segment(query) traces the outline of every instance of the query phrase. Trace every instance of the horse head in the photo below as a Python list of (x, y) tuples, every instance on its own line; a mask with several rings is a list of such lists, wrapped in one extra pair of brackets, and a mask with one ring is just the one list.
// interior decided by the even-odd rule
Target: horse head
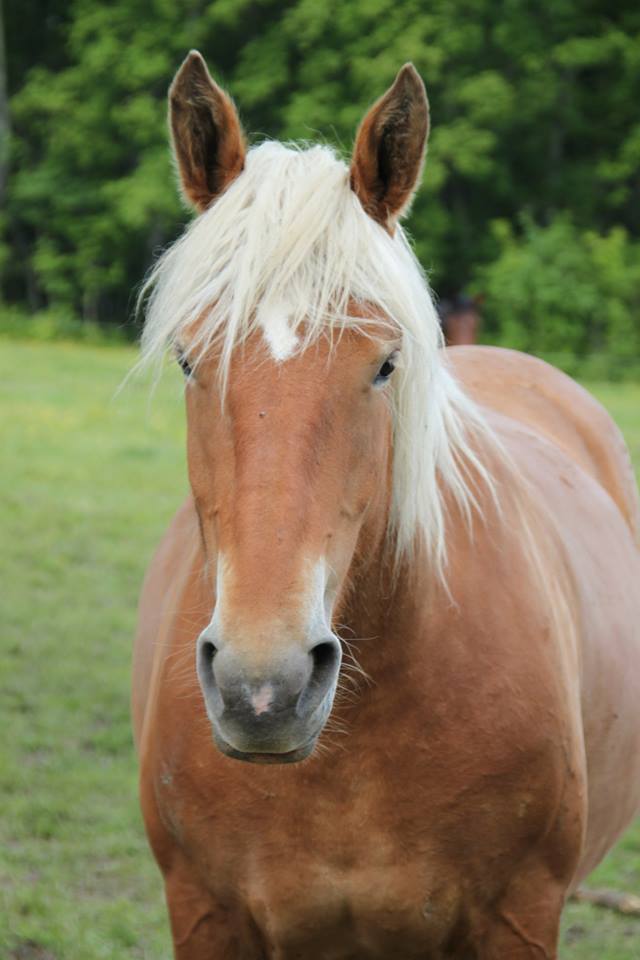
[(423, 83), (411, 64), (402, 68), (390, 90), (367, 112), (358, 132), (350, 167), (326, 147), (299, 149), (268, 142), (248, 150), (233, 103), (211, 78), (200, 55), (193, 52), (179, 70), (170, 90), (170, 126), (183, 194), (200, 214), (182, 239), (163, 257), (150, 278), (151, 300), (143, 342), (148, 355), (170, 342), (186, 374), (189, 473), (207, 559), (216, 576), (213, 618), (197, 639), (197, 673), (217, 745), (229, 756), (263, 762), (299, 761), (311, 752), (331, 710), (341, 664), (341, 644), (334, 630), (336, 614), (361, 566), (393, 540), (397, 552), (415, 540), (417, 528), (437, 551), (442, 549), (442, 513), (435, 474), (442, 472), (463, 489), (447, 437), (455, 418), (444, 396), (455, 389), (440, 368), (438, 324), (423, 276), (398, 224), (420, 178), (428, 129), (428, 106)]

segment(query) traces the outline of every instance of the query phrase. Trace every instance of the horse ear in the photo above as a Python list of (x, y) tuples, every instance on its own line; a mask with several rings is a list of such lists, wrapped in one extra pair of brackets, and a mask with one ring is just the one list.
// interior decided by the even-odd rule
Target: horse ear
[(429, 127), (429, 108), (425, 88), (421, 78), (411, 63), (406, 63), (399, 72), (393, 85), (370, 109), (364, 118), (358, 131), (351, 166), (351, 185), (366, 212), (375, 220), (392, 232), (396, 221), (408, 206), (421, 176)]
[(201, 54), (193, 49), (178, 70), (169, 91), (169, 120), (172, 139), (182, 190), (187, 200), (200, 212), (206, 209), (243, 170), (246, 151), (244, 137), (236, 110), (230, 98), (212, 79)]

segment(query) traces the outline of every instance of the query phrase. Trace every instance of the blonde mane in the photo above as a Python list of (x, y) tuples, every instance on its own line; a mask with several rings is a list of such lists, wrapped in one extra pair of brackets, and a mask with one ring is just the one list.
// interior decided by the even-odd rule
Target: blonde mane
[(244, 171), (209, 209), (200, 215), (155, 264), (140, 294), (146, 302), (146, 321), (142, 338), (142, 362), (160, 358), (170, 346), (188, 347), (192, 366), (215, 344), (220, 353), (221, 388), (226, 385), (231, 357), (236, 347), (258, 329), (276, 358), (282, 361), (320, 337), (354, 325), (366, 331), (368, 320), (353, 316), (353, 304), (376, 308), (372, 323), (380, 324), (380, 311), (403, 336), (402, 362), (393, 379), (394, 425), (393, 480), (391, 524), (399, 556), (412, 549), (421, 538), (438, 570), (443, 571), (446, 555), (444, 496), (449, 491), (467, 519), (476, 500), (468, 480), (472, 473), (493, 489), (491, 477), (472, 449), (469, 438), (474, 432), (493, 436), (475, 404), (465, 396), (444, 365), (440, 327), (426, 279), (400, 226), (392, 237), (366, 214), (350, 186), (349, 169), (327, 146), (296, 147), (268, 141), (249, 150)]

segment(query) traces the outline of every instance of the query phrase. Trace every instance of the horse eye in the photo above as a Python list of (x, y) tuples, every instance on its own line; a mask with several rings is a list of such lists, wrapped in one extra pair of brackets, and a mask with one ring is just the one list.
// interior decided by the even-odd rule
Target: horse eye
[(193, 372), (192, 368), (184, 354), (180, 353), (177, 356), (178, 362), (184, 374), (187, 378), (191, 376)]
[(380, 368), (375, 378), (374, 383), (377, 384), (384, 384), (391, 376), (395, 369), (395, 363), (396, 357), (393, 355), (386, 359)]

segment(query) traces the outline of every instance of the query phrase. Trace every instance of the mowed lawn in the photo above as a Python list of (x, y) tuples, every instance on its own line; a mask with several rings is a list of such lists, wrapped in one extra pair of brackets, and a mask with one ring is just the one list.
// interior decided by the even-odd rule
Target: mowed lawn
[[(132, 349), (0, 342), (0, 428), (2, 436), (0, 590), (0, 954), (1, 960), (164, 960), (170, 957), (169, 938), (159, 877), (145, 841), (137, 803), (136, 767), (130, 732), (128, 699), (130, 651), (138, 592), (145, 567), (162, 530), (187, 490), (181, 386), (177, 375), (169, 374), (151, 397), (148, 382), (132, 382), (113, 396), (136, 356)], [(574, 903), (566, 909), (561, 956), (564, 960), (639, 960), (640, 921)], [(640, 893), (640, 824), (630, 831), (593, 877), (591, 884)], [(594, 389), (624, 429), (636, 462), (640, 465), (640, 385), (595, 385)]]

